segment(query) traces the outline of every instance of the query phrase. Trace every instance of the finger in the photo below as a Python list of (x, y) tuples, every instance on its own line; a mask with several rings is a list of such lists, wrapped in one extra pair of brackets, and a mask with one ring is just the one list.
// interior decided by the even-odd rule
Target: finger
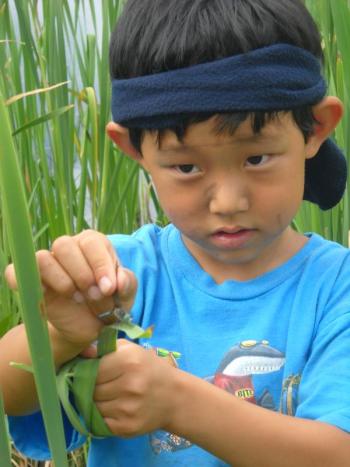
[[(76, 288), (74, 283), (66, 272), (48, 250), (39, 250), (36, 254), (36, 258), (44, 290), (45, 292), (46, 286), (56, 293), (60, 293), (66, 296), (73, 296), (76, 291)], [(17, 289), (17, 283), (14, 265), (11, 264), (6, 267), (5, 274), (6, 281), (11, 289)]]
[(67, 297), (73, 297), (77, 290), (75, 283), (63, 267), (48, 250), (41, 250), (36, 253), (36, 257), (41, 279), (44, 285), (53, 291)]
[(118, 394), (118, 386), (117, 382), (118, 378), (116, 378), (108, 382), (101, 384), (96, 384), (94, 392), (93, 398), (95, 402), (106, 402), (111, 401), (116, 399), (116, 395)]
[(4, 273), (5, 278), (9, 287), (14, 290), (17, 289), (17, 283), (14, 266), (15, 265), (11, 264), (7, 266)]
[(81, 356), (85, 358), (96, 358), (97, 356), (97, 346), (93, 344), (92, 344), (89, 346), (80, 353), (80, 357)]
[(130, 310), (135, 300), (136, 293), (137, 289), (137, 279), (134, 273), (128, 269), (122, 267), (118, 267), (117, 272), (117, 288), (115, 296), (114, 295), (116, 305), (126, 310)]
[[(107, 415), (103, 417), (106, 424), (112, 433), (117, 436), (124, 439), (130, 439), (136, 436), (141, 435), (146, 433), (148, 431), (141, 430), (139, 424), (135, 423), (130, 417), (127, 417), (127, 421), (125, 416), (119, 417), (118, 415), (113, 417), (113, 418)], [(107, 409), (107, 414), (111, 412), (115, 407), (108, 408)], [(100, 407), (98, 406), (98, 407), (100, 411)]]
[[(116, 290), (116, 268), (119, 263), (117, 256), (112, 245), (105, 235), (90, 230), (83, 232), (76, 237), (76, 239), (92, 271), (95, 283), (96, 283), (101, 294), (109, 296)], [(99, 292), (95, 289), (96, 297)]]
[(138, 351), (144, 351), (144, 349), (138, 345), (125, 339), (117, 339), (117, 351), (104, 355), (100, 360), (98, 372), (96, 379), (96, 385), (104, 384), (109, 382), (118, 378), (123, 374), (125, 366), (132, 362), (137, 365), (138, 361)]
[(86, 291), (95, 284), (95, 280), (93, 272), (89, 264), (79, 246), (73, 237), (67, 235), (57, 238), (52, 245), (52, 251), (55, 259), (66, 272), (74, 283), (75, 283), (76, 287), (82, 291)]

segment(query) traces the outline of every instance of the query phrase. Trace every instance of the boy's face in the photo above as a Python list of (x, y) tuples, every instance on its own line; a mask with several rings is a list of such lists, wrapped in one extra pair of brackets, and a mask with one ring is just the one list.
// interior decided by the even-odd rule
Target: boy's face
[(166, 132), (159, 145), (154, 134), (146, 133), (142, 145), (142, 158), (140, 162), (151, 176), (164, 211), (182, 233), (184, 243), (203, 268), (218, 282), (228, 279), (246, 280), (275, 267), (295, 253), (306, 242), (305, 238), (292, 230), (289, 226), (303, 199), (305, 160), (311, 151), (290, 114), (284, 114), (265, 125), (260, 134), (254, 135), (249, 119), (242, 123), (233, 135), (217, 135), (214, 130), (215, 124), (213, 119), (190, 126), (182, 143), (173, 132)]

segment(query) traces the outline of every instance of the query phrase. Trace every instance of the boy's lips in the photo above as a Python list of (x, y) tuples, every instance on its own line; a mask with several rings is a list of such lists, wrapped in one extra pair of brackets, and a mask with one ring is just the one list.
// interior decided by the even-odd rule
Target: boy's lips
[(223, 232), (224, 233), (230, 234), (234, 234), (243, 230), (251, 230), (242, 226), (234, 226), (228, 227), (230, 226), (225, 226), (217, 229), (214, 233), (214, 234)]
[(212, 240), (215, 245), (220, 248), (228, 249), (233, 248), (237, 248), (242, 247), (250, 239), (252, 235), (255, 231), (254, 229), (249, 229), (242, 227), (235, 227), (229, 228), (224, 227), (217, 230), (211, 235)]

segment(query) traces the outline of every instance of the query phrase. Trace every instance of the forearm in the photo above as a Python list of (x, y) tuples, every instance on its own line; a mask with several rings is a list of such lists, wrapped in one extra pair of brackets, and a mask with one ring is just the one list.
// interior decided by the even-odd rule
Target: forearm
[(176, 411), (171, 423), (166, 428), (170, 431), (191, 441), (236, 467), (293, 467), (343, 467), (350, 462), (350, 436), (338, 429), (323, 423), (283, 415), (257, 406), (241, 400), (222, 390), (183, 372), (179, 372), (176, 384)]
[[(12, 329), (0, 339), (0, 385), (4, 399), (6, 413), (10, 415), (21, 415), (35, 411), (38, 407), (38, 402), (33, 375), (29, 372), (9, 365), (11, 361), (28, 365), (32, 365), (24, 326), (20, 325)], [(57, 369), (65, 362), (75, 357), (83, 349), (82, 345), (78, 347), (68, 342), (60, 337), (53, 327), (49, 327), (51, 346), (55, 363)]]

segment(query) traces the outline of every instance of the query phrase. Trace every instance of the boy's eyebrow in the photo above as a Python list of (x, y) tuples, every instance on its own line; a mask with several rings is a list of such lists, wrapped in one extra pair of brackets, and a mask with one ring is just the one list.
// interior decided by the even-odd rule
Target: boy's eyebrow
[(276, 134), (271, 132), (270, 133), (264, 132), (262, 130), (262, 132), (250, 134), (248, 135), (241, 135), (237, 137), (235, 141), (238, 142), (252, 142), (269, 141), (276, 136)]
[(170, 144), (166, 147), (160, 147), (160, 152), (177, 152), (190, 151), (198, 147), (220, 146), (240, 143), (252, 143), (267, 142), (272, 140), (276, 135), (275, 133), (269, 133), (259, 132), (259, 133), (247, 135), (240, 135), (237, 137), (232, 137), (232, 140), (227, 140), (217, 143), (208, 144), (202, 143), (187, 144), (184, 142), (179, 141), (179, 144)]
[(176, 144), (172, 144), (166, 147), (161, 147), (159, 148), (161, 153), (179, 152), (190, 151), (196, 147), (200, 146), (198, 145), (187, 145), (182, 143), (177, 145)]

